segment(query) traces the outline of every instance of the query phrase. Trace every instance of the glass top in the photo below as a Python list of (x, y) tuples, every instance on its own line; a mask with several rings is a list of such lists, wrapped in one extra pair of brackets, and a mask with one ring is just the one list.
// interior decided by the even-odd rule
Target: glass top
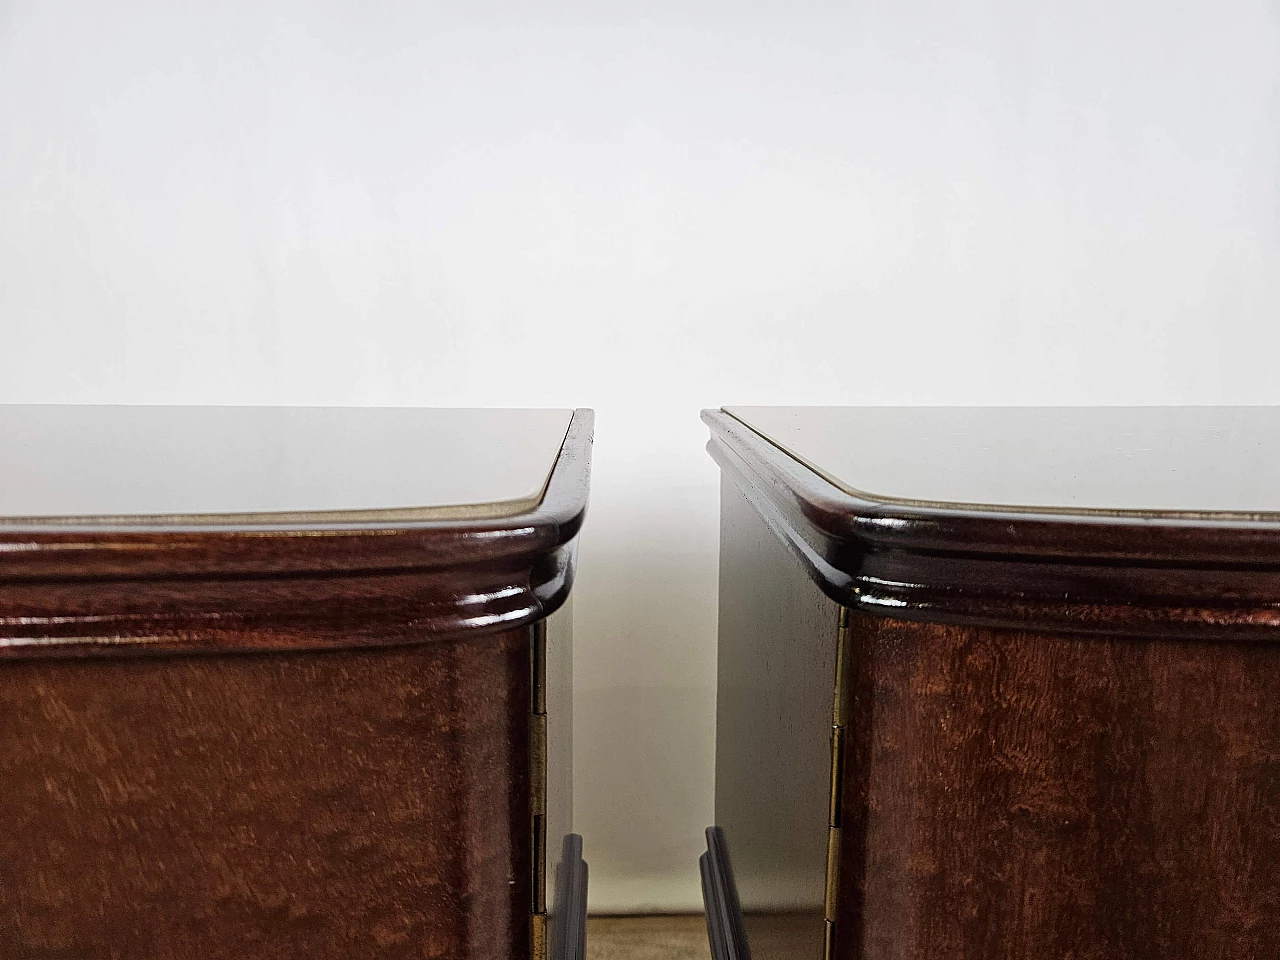
[(426, 409), (401, 408), (0, 405), (0, 523), (147, 518), (171, 522), (293, 522), (309, 515), (322, 520), (423, 519), (506, 516), (531, 510), (540, 500), (573, 414), (570, 410)]
[(1280, 407), (728, 407), (724, 410), (848, 493), (867, 500), (947, 507), (1126, 514), (1255, 516), (1280, 512)]

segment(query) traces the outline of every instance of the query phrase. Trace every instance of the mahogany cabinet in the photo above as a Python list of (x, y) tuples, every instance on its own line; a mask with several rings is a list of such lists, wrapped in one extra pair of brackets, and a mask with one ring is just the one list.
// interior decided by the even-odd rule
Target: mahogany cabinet
[(592, 427), (591, 411), (6, 406), (0, 414), (0, 957), (70, 960), (110, 958), (454, 958), (538, 960), (581, 956), (586, 876), (571, 810), (570, 588), (587, 498)]
[(716, 956), (861, 960), (1229, 960), (1280, 956), (1280, 410), (1265, 408), (1004, 409), (876, 408), (731, 408), (703, 413), (723, 479), (715, 823), (702, 871)]

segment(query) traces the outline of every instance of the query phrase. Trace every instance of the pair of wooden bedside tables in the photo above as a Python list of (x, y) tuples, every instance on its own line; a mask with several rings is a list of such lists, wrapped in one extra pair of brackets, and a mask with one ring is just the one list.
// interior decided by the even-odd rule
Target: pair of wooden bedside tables
[[(434, 957), (575, 960), (583, 955), (586, 867), (572, 827), (570, 589), (587, 498), (591, 412), (0, 406), (0, 810), (0, 958)], [(704, 413), (723, 478), (715, 830), (702, 867), (712, 953), (718, 958), (1241, 958), (1280, 956), (1280, 704), (1275, 640), (1280, 634), (1280, 416), (1267, 409), (733, 409)]]

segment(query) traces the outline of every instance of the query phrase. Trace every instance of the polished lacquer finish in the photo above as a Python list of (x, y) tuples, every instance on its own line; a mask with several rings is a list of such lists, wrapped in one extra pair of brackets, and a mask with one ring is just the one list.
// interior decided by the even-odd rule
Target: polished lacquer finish
[[(1270, 410), (1103, 411), (732, 410), (703, 414), (713, 433), (709, 449), (724, 469), (716, 814), (736, 871), (754, 957), (869, 958), (1257, 958), (1280, 954), (1280, 826), (1280, 705), (1266, 692), (1280, 684), (1280, 519), (1268, 514), (1277, 446), (1269, 442)], [(781, 891), (809, 890), (800, 903)]]
[(476, 640), (306, 654), (10, 661), (0, 673), (0, 779), (7, 827), (0, 835), (0, 954), (7, 957), (216, 958), (526, 956), (531, 897), (528, 627)]
[[(138, 504), (134, 516), (66, 518), (24, 516), (0, 523), (0, 788), (10, 829), (0, 844), (0, 955), (8, 957), (543, 957), (554, 942), (576, 942), (573, 931), (557, 930), (556, 882), (563, 836), (571, 830), (568, 597), (587, 493), (592, 414), (502, 412), (265, 410), (264, 424), (347, 423), (322, 455), (299, 447), (290, 457), (339, 464), (383, 449), (389, 465), (424, 471), (418, 500), (362, 498), (372, 487), (413, 489), (412, 477), (383, 481), (375, 463), (350, 466), (347, 486), (330, 477), (326, 498), (272, 501), (288, 484), (243, 507), (272, 507), (272, 514), (173, 515), (186, 465), (169, 473), (151, 511), (142, 488), (98, 502)], [(36, 408), (40, 424), (109, 422), (111, 411)], [(130, 408), (123, 422), (167, 422), (178, 438), (184, 411)], [(488, 443), (521, 462), (496, 480), (487, 473), (496, 458)], [(192, 411), (192, 429), (223, 419), (223, 413)], [(243, 478), (275, 468), (234, 464), (227, 473)], [(227, 507), (234, 499), (190, 501), (197, 511)], [(204, 450), (195, 459), (213, 470), (223, 459)], [(12, 429), (24, 408), (7, 408), (0, 417)], [(415, 449), (412, 456), (392, 456), (397, 441)], [(495, 499), (466, 504), (467, 491)], [(362, 415), (377, 440), (358, 433)], [(125, 461), (124, 475), (147, 475)], [(82, 496), (92, 487), (67, 481)]]
[(1159, 514), (1280, 513), (1280, 448), (1272, 441), (1280, 432), (1280, 408), (1256, 407), (1047, 407), (877, 407), (871, 408), (729, 407), (726, 412), (797, 459), (842, 490), (865, 501), (1024, 511)]
[(110, 522), (227, 523), (316, 520), (489, 518), (526, 512), (538, 504), (570, 422), (572, 410), (540, 410), (289, 407), (154, 407), (150, 406), (0, 405), (0, 449), (6, 452), (6, 469), (0, 477), (0, 516), (4, 522), (101, 524)]

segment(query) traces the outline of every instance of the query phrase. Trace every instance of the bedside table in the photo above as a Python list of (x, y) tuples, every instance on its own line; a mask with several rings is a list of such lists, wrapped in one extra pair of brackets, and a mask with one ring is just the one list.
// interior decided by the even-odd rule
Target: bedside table
[(1272, 409), (728, 408), (704, 413), (722, 480), (716, 823), (703, 872), (721, 955), (888, 960), (1027, 960), (1031, 958), (1242, 958), (1280, 955), (1280, 524), (1280, 411)]
[(587, 875), (572, 828), (570, 589), (578, 534), (588, 501), (591, 411), (188, 407), (1, 406), (0, 416), (0, 799), (0, 954), (6, 957), (147, 958), (423, 957), (514, 958), (580, 955)]

